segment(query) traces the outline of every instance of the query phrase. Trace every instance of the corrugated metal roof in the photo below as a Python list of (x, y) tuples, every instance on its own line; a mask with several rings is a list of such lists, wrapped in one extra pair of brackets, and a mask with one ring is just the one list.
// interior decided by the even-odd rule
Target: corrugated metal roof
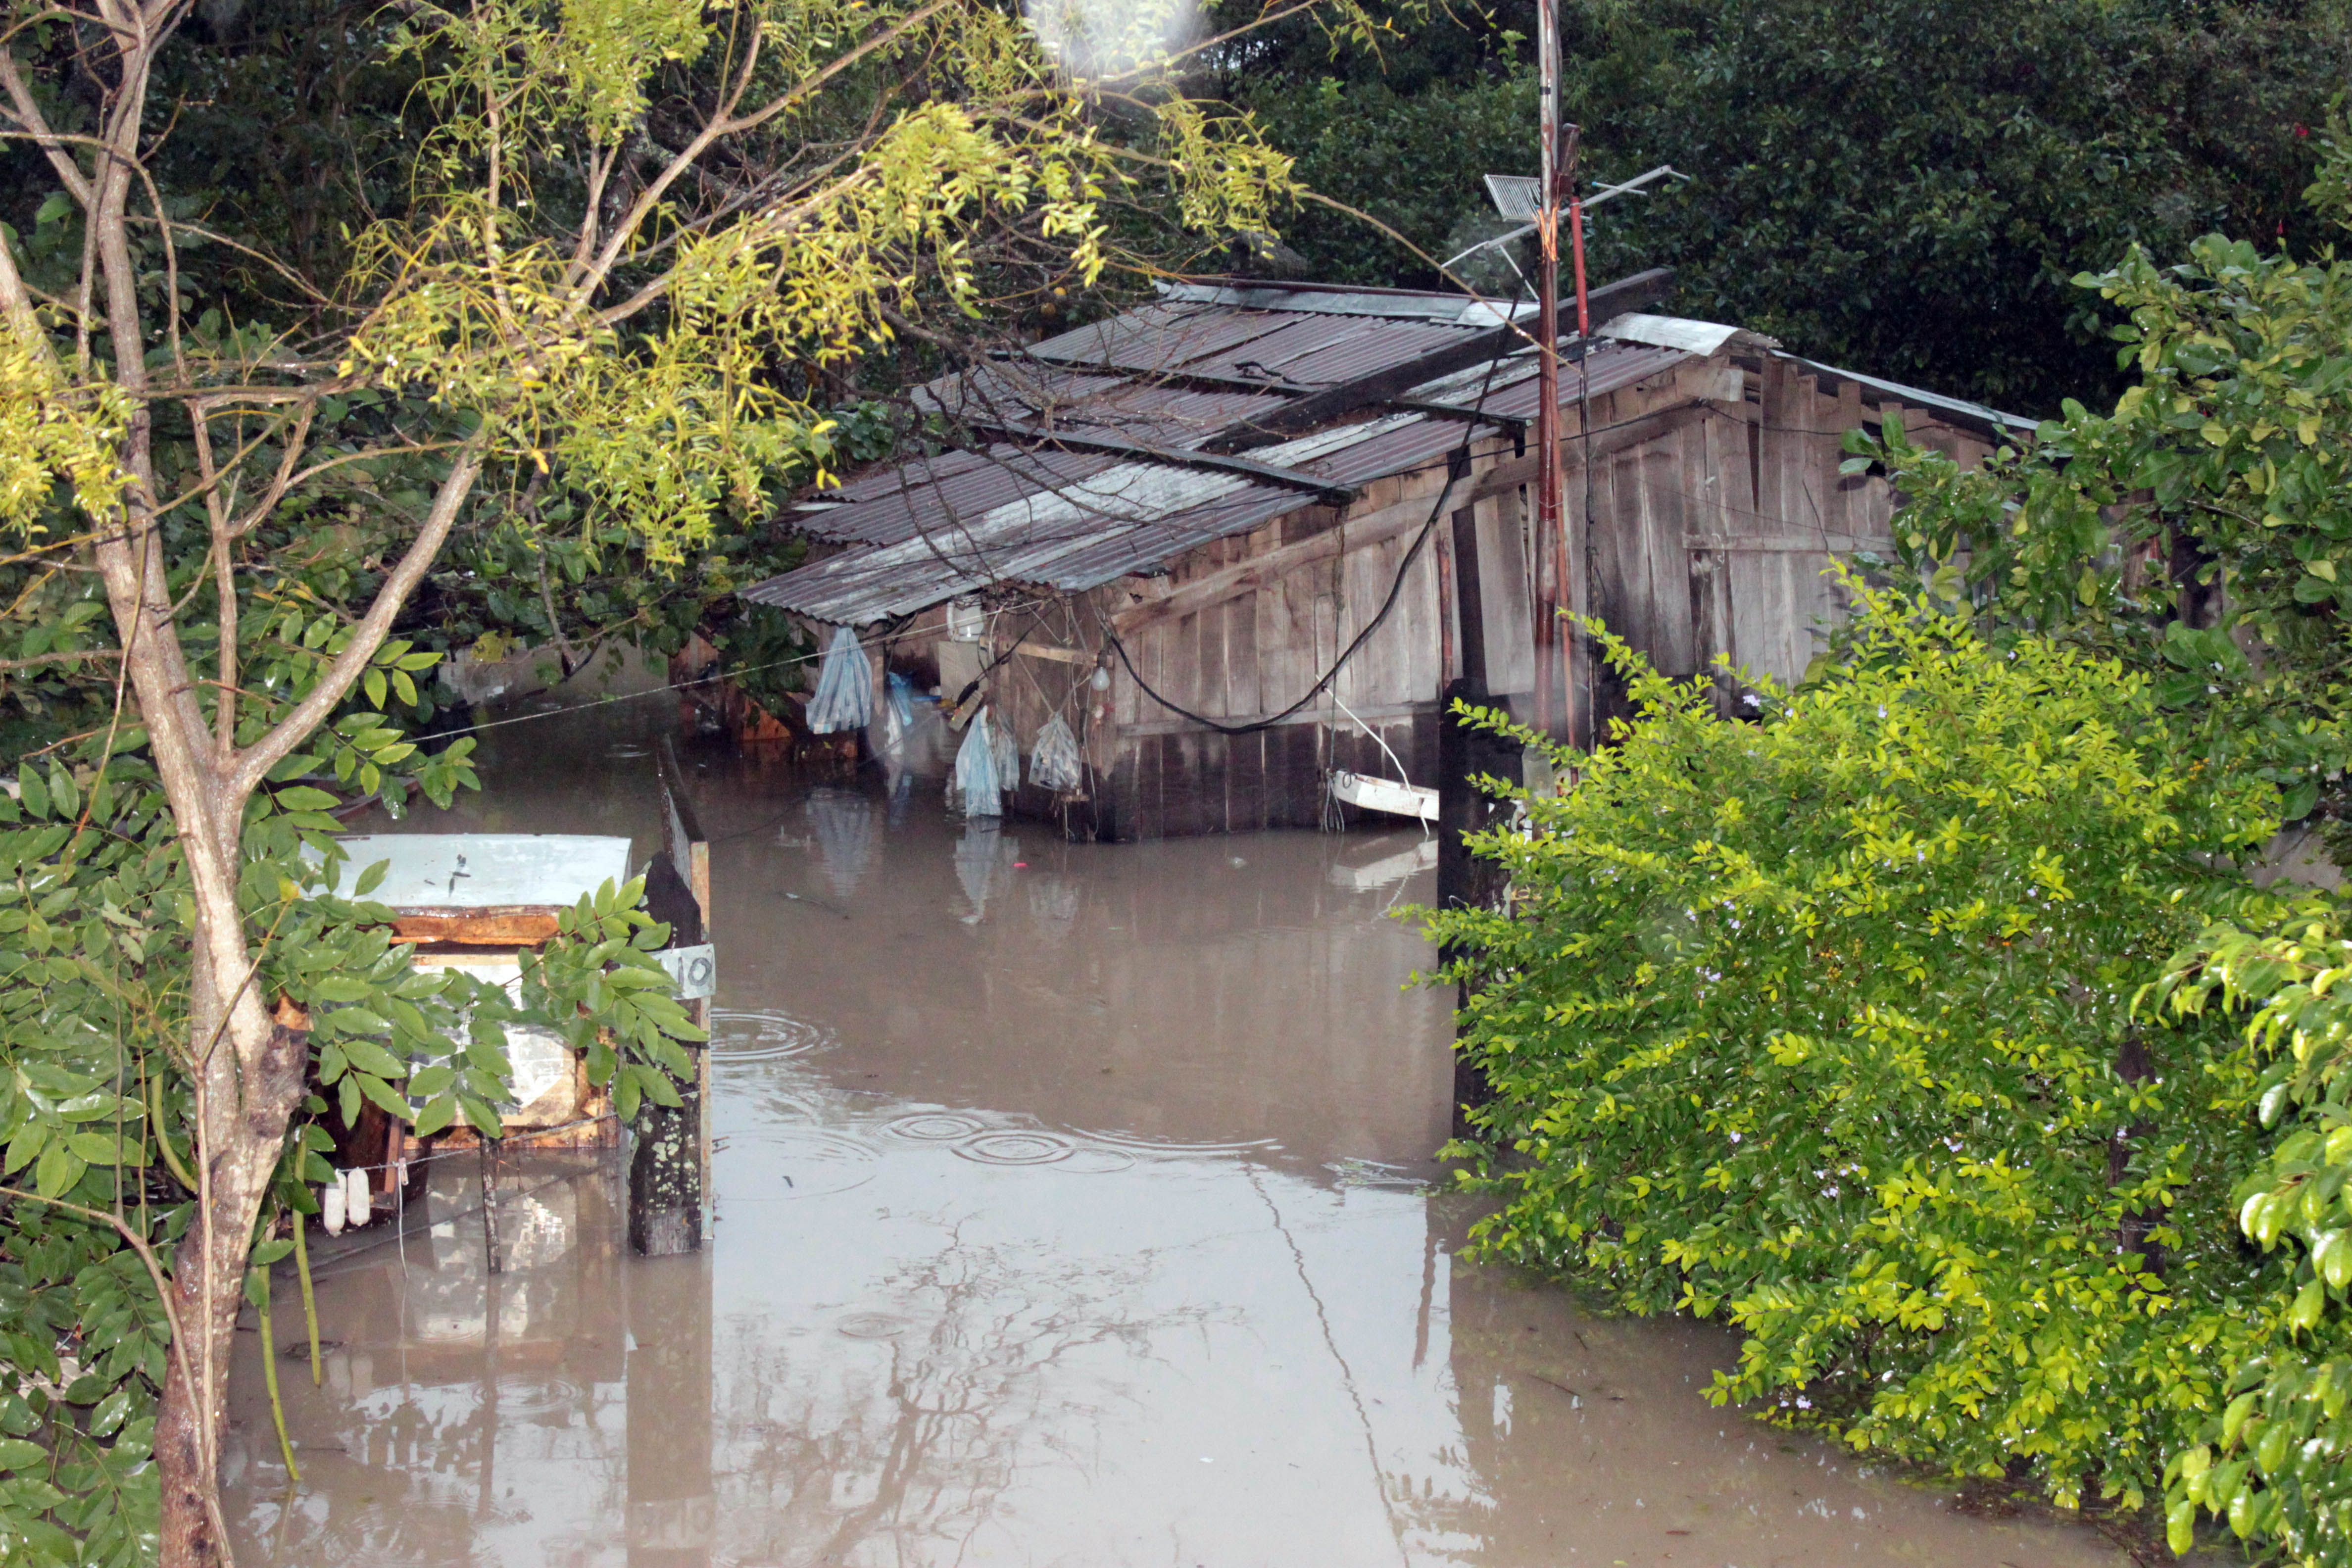
[(1086, 480), (1114, 466), (1117, 459), (1101, 454), (1052, 450), (1031, 451), (999, 444), (978, 453), (958, 452), (909, 460), (889, 470), (897, 483), (885, 492), (849, 504), (800, 516), (795, 521), (803, 531), (829, 542), (885, 544), (917, 537), (926, 529), (949, 528), (1029, 494)]
[[(1533, 351), (1522, 351), (1493, 364), (1473, 367), (1412, 388), (1406, 397), (1415, 404), (1435, 404), (1524, 422), (1533, 418), (1538, 404), (1538, 367)], [(1591, 395), (1603, 395), (1640, 383), (1695, 356), (1684, 350), (1605, 342), (1596, 342), (1583, 359), (1562, 364), (1560, 379), (1562, 404), (1572, 404), (1589, 390)]]
[[(861, 503), (851, 521), (865, 544), (742, 591), (746, 599), (839, 623), (861, 625), (912, 613), (1001, 583), (1024, 583), (1078, 592), (1156, 566), (1202, 543), (1252, 528), (1311, 502), (1302, 492), (1223, 472), (1097, 458), (1092, 471), (1055, 483), (1022, 481), (1017, 494), (982, 510), (972, 504), (981, 494), (982, 470), (961, 468), (940, 488), (966, 503), (951, 521), (941, 509), (919, 528), (903, 495)], [(1355, 485), (1440, 458), (1462, 444), (1465, 426), (1458, 420), (1404, 413), (1338, 426), (1251, 452), (1252, 459)], [(810, 518), (810, 524), (839, 538), (842, 510)], [(1493, 433), (1488, 426), (1467, 426), (1473, 439)], [(987, 471), (1012, 477), (1011, 463)]]
[(1146, 378), (1076, 372), (1045, 364), (1013, 362), (988, 365), (919, 386), (912, 396), (918, 406), (936, 410), (971, 426), (991, 428), (1019, 426), (1109, 435), (1152, 446), (1194, 447), (1232, 426), (1286, 403), (1286, 394), (1212, 390)]
[(1494, 325), (1506, 319), (1533, 320), (1538, 310), (1534, 301), (1513, 301), (1456, 294), (1307, 283), (1255, 281), (1234, 284), (1176, 284), (1162, 287), (1164, 301), (1201, 303), (1257, 310), (1301, 311), (1341, 315), (1367, 315), (1396, 320), (1424, 319), (1479, 327)]
[(1708, 358), (1731, 346), (1768, 349), (1779, 347), (1776, 340), (1724, 324), (1635, 312), (1615, 317), (1599, 328), (1601, 335), (1622, 342), (1682, 350)]
[(1846, 379), (1872, 391), (1947, 414), (1981, 428), (1997, 440), (2013, 433), (2030, 433), (2038, 429), (2040, 421), (1994, 409), (1990, 406), (1805, 359), (1793, 353), (1779, 353), (1775, 355), (1828, 377)]
[[(918, 400), (987, 430), (1035, 430), (1035, 448), (1007, 443), (907, 461), (860, 478), (794, 520), (811, 535), (852, 548), (744, 591), (744, 598), (839, 623), (864, 624), (912, 613), (998, 584), (1025, 584), (1076, 592), (1158, 566), (1196, 547), (1313, 503), (1309, 493), (1261, 477), (1136, 455), (1054, 449), (1052, 431), (1176, 451), (1198, 447), (1301, 394), (1375, 375), (1492, 328), (1513, 310), (1507, 303), (1448, 295), (1253, 284), (1174, 286), (1156, 302), (1034, 344), (1021, 359), (992, 362), (929, 384)], [(1405, 401), (1456, 410), (1350, 414), (1346, 422), (1246, 454), (1255, 462), (1306, 473), (1346, 489), (1444, 461), (1465, 442), (1494, 432), (1458, 415), (1530, 419), (1538, 395), (1531, 352), (1416, 386)], [(1601, 342), (1585, 362), (1595, 395), (1637, 383), (1690, 357), (1683, 349)], [(1582, 391), (1573, 366), (1562, 377), (1566, 397)], [(1230, 383), (1265, 381), (1263, 394)]]

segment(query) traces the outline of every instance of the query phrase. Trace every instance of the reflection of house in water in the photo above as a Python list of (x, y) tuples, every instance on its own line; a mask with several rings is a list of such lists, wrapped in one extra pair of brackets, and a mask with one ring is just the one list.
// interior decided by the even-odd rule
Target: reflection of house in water
[(862, 794), (846, 789), (821, 787), (811, 790), (804, 808), (811, 834), (834, 891), (844, 899), (856, 892), (874, 862), (882, 829), (876, 803)]
[(976, 923), (985, 918), (990, 899), (1003, 882), (1008, 879), (1020, 849), (1018, 838), (1002, 831), (997, 818), (977, 817), (968, 820), (954, 854), (957, 879), (972, 909), (964, 918), (966, 923)]
[[(319, 1310), (327, 1343), (321, 1388), (300, 1373), (308, 1352), (280, 1314), (281, 1384), (305, 1484), (290, 1495), (278, 1480), (247, 1487), (252, 1505), (242, 1524), (279, 1560), (326, 1563), (545, 1563), (558, 1568), (708, 1563), (711, 1538), (709, 1271), (703, 1255), (646, 1260), (626, 1256), (617, 1168), (587, 1150), (505, 1159), (494, 1181), (491, 1221), (475, 1154), (436, 1162), (425, 1194), (401, 1231), (363, 1232), (317, 1250)], [(252, 1441), (270, 1422), (256, 1374), (247, 1370), (233, 1391), (248, 1468), (276, 1471), (275, 1445)]]

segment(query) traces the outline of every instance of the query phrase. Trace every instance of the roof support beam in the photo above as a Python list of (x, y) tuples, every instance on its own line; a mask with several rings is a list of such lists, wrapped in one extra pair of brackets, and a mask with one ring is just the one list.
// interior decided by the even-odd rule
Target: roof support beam
[[(1525, 326), (1509, 325), (1494, 328), (1368, 375), (1326, 387), (1231, 427), (1206, 444), (1224, 452), (1238, 452), (1279, 442), (1321, 426), (1365, 405), (1391, 401), (1423, 383), (1498, 358), (1533, 341)], [(1601, 321), (1661, 300), (1672, 287), (1671, 268), (1653, 268), (1589, 291), (1591, 318)], [(1562, 344), (1561, 354), (1566, 359), (1581, 359), (1588, 344), (1581, 340)]]

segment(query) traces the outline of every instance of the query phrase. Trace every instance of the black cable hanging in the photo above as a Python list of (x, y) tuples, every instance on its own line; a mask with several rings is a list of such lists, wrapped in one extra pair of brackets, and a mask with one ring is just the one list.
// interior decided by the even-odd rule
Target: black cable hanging
[[(1099, 616), (1104, 637), (1139, 690), (1166, 710), (1213, 731), (1233, 736), (1269, 730), (1307, 707), (1334, 681), (1342, 668), (1384, 622), (1400, 597), (1405, 578), (1441, 518), (1454, 482), (1466, 471), (1478, 422), (1502, 355), (1487, 362), (1478, 397), (1465, 424), (1462, 441), (1448, 457), (1447, 478), (1433, 500), (1431, 513), (1402, 556), (1391, 586), (1379, 610), (1303, 695), (1278, 713), (1234, 725), (1192, 711), (1155, 690), (1140, 675), (1107, 616)], [(1514, 319), (1521, 299), (1513, 297)]]

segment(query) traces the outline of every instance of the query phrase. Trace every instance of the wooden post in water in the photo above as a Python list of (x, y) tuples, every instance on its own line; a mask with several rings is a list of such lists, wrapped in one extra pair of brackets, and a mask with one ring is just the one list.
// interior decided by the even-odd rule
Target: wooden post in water
[[(695, 1071), (677, 1086), (682, 1103), (675, 1109), (646, 1103), (640, 1110), (629, 1177), (629, 1234), (632, 1249), (643, 1256), (668, 1256), (699, 1249), (705, 1234), (710, 1152), (707, 1104), (710, 1087), (708, 1047), (688, 1047)], [(692, 948), (707, 942), (709, 888), (709, 847), (684, 792), (682, 773), (672, 747), (665, 740), (659, 760), (668, 847), (655, 857), (646, 873), (646, 899), (648, 913), (669, 926), (671, 948)], [(707, 1029), (710, 1013), (707, 997), (686, 1003), (694, 1022)]]
[[(1457, 700), (1475, 708), (1488, 705), (1482, 586), (1474, 510), (1465, 508), (1451, 518), (1461, 675), (1444, 688), (1439, 740), (1439, 849), (1436, 900), (1440, 908), (1501, 908), (1507, 882), (1500, 868), (1471, 854), (1465, 836), (1491, 827), (1504, 814), (1503, 805), (1478, 788), (1474, 781), (1483, 775), (1516, 780), (1522, 763), (1517, 743), (1465, 724), (1454, 710)], [(1454, 1065), (1454, 1131), (1465, 1132), (1465, 1112), (1491, 1097), (1491, 1089), (1474, 1064), (1457, 1053)], [(1458, 994), (1458, 1004), (1466, 1005), (1470, 989), (1465, 984)]]
[[(685, 787), (684, 773), (672, 743), (665, 737), (660, 747), (658, 767), (663, 784), (667, 846), (673, 863), (689, 888), (698, 918), (697, 942), (711, 942), (712, 889), (709, 843)], [(709, 1104), (711, 1089), (711, 1064), (707, 1044), (688, 1047), (696, 1067), (696, 1081), (702, 1103)], [(703, 1116), (698, 1125), (698, 1155), (703, 1186), (707, 1192), (711, 1177), (712, 1138), (708, 1115)], [(686, 1005), (696, 1025), (707, 1031), (711, 1022), (711, 999), (703, 997), (690, 999)], [(674, 933), (672, 946), (684, 945)]]
[[(667, 1256), (698, 1250), (702, 1241), (704, 1200), (702, 1075), (698, 1072), (677, 1086), (682, 1103), (676, 1109), (646, 1102), (638, 1112), (629, 1177), (629, 1234), (632, 1249), (644, 1256)], [(671, 946), (693, 946), (702, 940), (700, 908), (666, 850), (655, 857), (646, 874), (647, 911), (671, 927)]]

